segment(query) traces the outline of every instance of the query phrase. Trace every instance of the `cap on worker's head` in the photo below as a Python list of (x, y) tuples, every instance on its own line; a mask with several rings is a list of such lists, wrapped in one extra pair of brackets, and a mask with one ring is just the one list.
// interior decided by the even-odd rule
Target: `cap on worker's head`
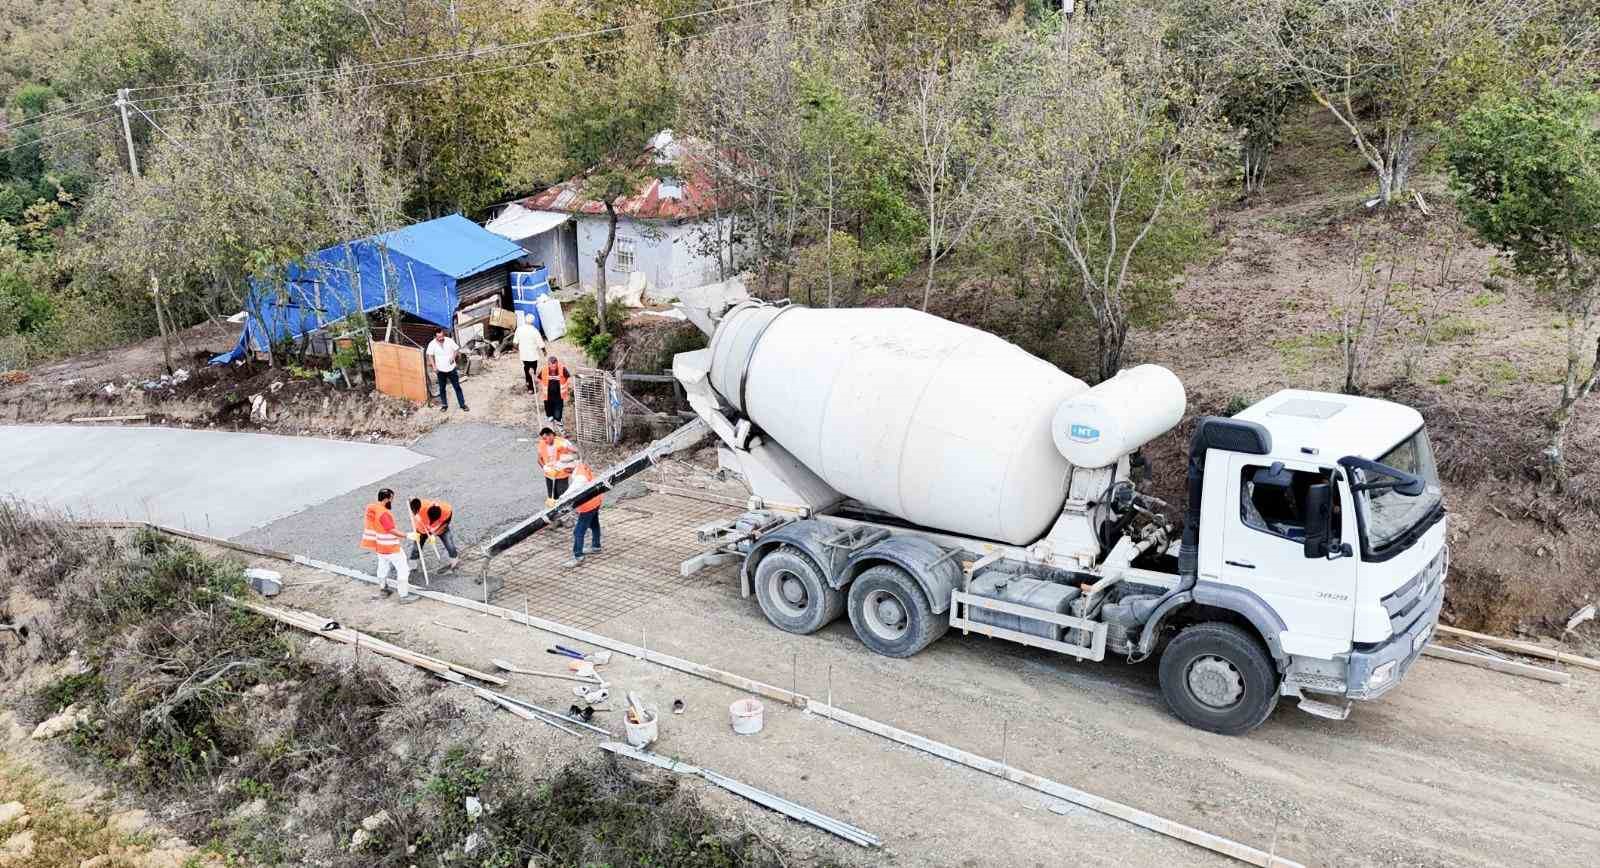
[(553, 429), (549, 427), (543, 427), (540, 431), (540, 436), (553, 435), (554, 433)]
[(557, 356), (553, 354), (549, 356), (549, 361), (554, 362), (558, 361)]
[(442, 510), (437, 504), (429, 506), (427, 513), (427, 518), (431, 521), (439, 521), (442, 515)]
[(418, 498), (413, 498), (409, 500), (409, 508), (411, 512), (416, 513), (421, 509), (421, 500)]
[(534, 318), (533, 314), (529, 313), (523, 313), (523, 321), (528, 324), (532, 325), (534, 322)]
[(390, 488), (381, 488), (377, 494), (377, 499), (379, 502), (392, 500), (394, 493)]

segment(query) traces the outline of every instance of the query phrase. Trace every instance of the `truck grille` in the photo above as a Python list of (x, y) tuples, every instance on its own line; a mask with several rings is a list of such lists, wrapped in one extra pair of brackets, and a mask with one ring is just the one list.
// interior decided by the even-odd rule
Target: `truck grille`
[(1442, 593), (1446, 558), (1445, 549), (1441, 549), (1431, 561), (1420, 571), (1399, 588), (1382, 598), (1382, 603), (1390, 617), (1392, 633), (1398, 635), (1406, 630), (1427, 611)]

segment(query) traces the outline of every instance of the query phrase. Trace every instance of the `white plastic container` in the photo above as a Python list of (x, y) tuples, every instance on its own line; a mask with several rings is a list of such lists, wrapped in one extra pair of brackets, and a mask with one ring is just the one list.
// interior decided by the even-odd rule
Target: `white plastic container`
[(646, 720), (641, 723), (635, 723), (630, 719), (630, 715), (625, 711), (623, 716), (625, 724), (625, 739), (627, 743), (636, 748), (643, 748), (656, 741), (658, 737), (658, 717), (655, 708), (645, 708)]
[(552, 294), (546, 294), (538, 297), (535, 302), (541, 328), (546, 339), (553, 342), (565, 335), (565, 320), (560, 304)]
[(1124, 370), (1113, 377), (1069, 399), (1056, 410), (1052, 423), (1053, 438), (1060, 453), (1076, 466), (1095, 469), (1110, 465), (1174, 427), (1181, 421), (1186, 407), (1186, 394), (1180, 379), (1166, 368), (1147, 364)]
[(910, 309), (818, 309), (749, 305), (736, 308), (721, 320), (711, 343), (710, 381), (718, 393), (838, 492), (922, 526), (1015, 544), (1028, 544), (1044, 534), (1061, 510), (1068, 464), (1051, 438), (1051, 420), (1060, 403), (1088, 388), (1083, 382), (991, 334)]
[(730, 722), (734, 732), (740, 734), (754, 734), (760, 732), (764, 725), (764, 706), (756, 699), (748, 698), (735, 701), (730, 706)]

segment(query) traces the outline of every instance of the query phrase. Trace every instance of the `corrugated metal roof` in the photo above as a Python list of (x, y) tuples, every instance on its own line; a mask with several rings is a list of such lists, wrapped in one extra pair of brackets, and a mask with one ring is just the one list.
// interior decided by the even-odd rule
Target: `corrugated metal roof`
[(490, 232), (459, 214), (453, 214), (376, 236), (372, 239), (393, 250), (427, 265), (454, 278), (459, 279), (520, 258), (526, 254), (521, 247), (505, 238)]
[[(687, 174), (687, 178), (648, 178), (631, 194), (616, 202), (618, 216), (657, 220), (684, 220), (697, 218), (713, 211), (718, 203), (709, 175), (699, 165), (695, 155), (706, 146), (694, 139), (674, 139), (669, 131), (663, 131), (651, 140), (638, 162), (641, 167), (671, 162)], [(605, 214), (605, 206), (600, 200), (587, 198), (581, 190), (586, 176), (578, 176), (562, 182), (520, 202), (521, 206), (528, 209), (579, 214)]]

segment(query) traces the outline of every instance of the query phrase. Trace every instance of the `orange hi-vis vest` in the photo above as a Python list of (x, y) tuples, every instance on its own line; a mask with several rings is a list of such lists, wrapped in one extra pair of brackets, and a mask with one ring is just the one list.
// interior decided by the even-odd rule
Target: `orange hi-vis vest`
[[(414, 514), (413, 523), (416, 530), (421, 533), (428, 534), (433, 534), (443, 529), (450, 520), (453, 513), (451, 505), (447, 502), (422, 499), (418, 512)], [(427, 517), (431, 506), (439, 506), (441, 513), (441, 517), (437, 522), (433, 522)]]
[(569, 454), (576, 455), (576, 451), (569, 441), (561, 437), (553, 437), (551, 442), (547, 445), (541, 437), (537, 443), (539, 461), (544, 471), (545, 476), (551, 479), (558, 479), (569, 478), (572, 470), (558, 466), (563, 454)]
[(539, 393), (542, 397), (548, 393), (548, 384), (551, 377), (556, 377), (560, 384), (560, 388), (564, 401), (570, 394), (570, 376), (568, 370), (564, 364), (558, 362), (554, 365), (547, 365), (539, 371), (537, 377)]
[[(393, 554), (401, 551), (401, 540), (395, 529), (392, 514), (387, 506), (380, 502), (372, 502), (365, 507), (364, 520), (361, 548), (381, 554)], [(389, 520), (387, 530), (383, 525), (383, 520), (386, 516)]]
[[(574, 475), (574, 483), (580, 487), (593, 481), (596, 477), (591, 468), (586, 464), (579, 464)], [(603, 494), (599, 494), (581, 504), (576, 508), (579, 513), (587, 513), (599, 509), (603, 501)]]

